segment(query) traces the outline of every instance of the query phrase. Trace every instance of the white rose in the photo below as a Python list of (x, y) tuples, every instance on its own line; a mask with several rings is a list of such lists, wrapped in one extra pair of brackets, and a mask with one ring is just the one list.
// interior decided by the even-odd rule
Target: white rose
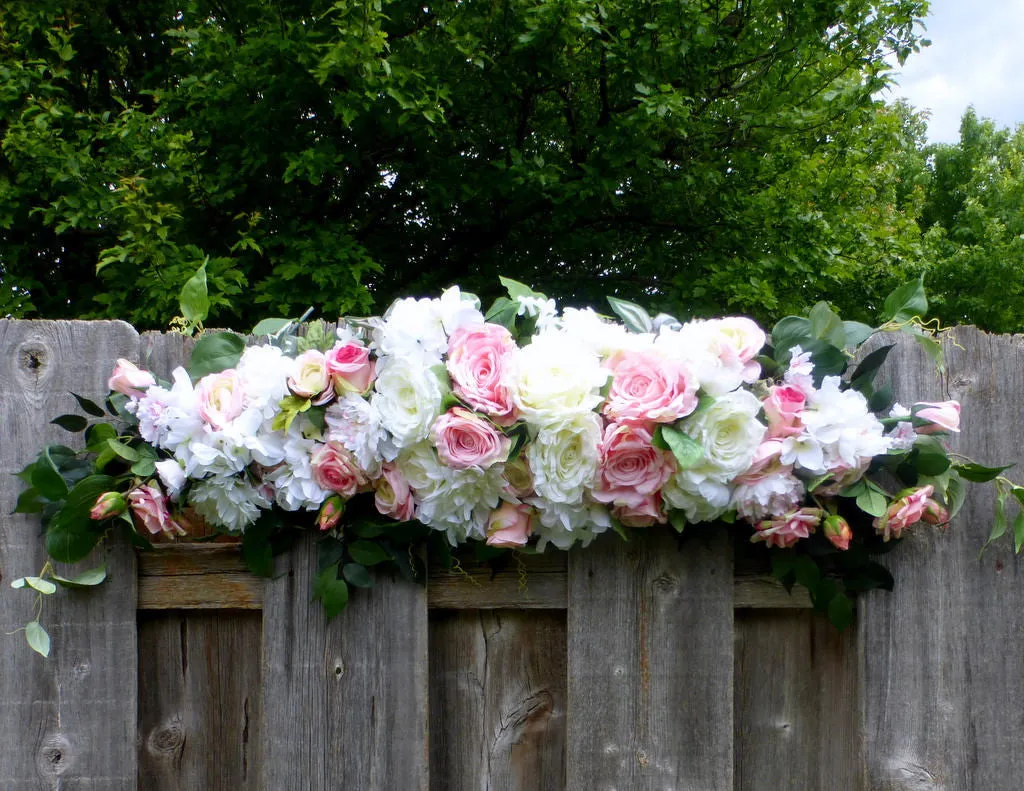
[(695, 476), (689, 475), (687, 471), (682, 471), (667, 482), (662, 491), (663, 500), (671, 508), (684, 511), (688, 522), (696, 523), (712, 521), (722, 515), (728, 508), (732, 495), (732, 490), (728, 485), (708, 478), (699, 479)]
[(552, 503), (577, 504), (582, 502), (584, 493), (593, 485), (598, 467), (600, 454), (598, 448), (601, 438), (601, 421), (595, 413), (581, 413), (545, 424), (536, 437), (527, 447), (526, 452), (530, 468), (534, 478), (534, 492), (540, 497)]
[(570, 338), (552, 333), (544, 333), (534, 337), (531, 343), (518, 351), (516, 365), (515, 400), (525, 418), (536, 424), (542, 424), (569, 415), (591, 412), (602, 400), (600, 390), (608, 378), (608, 371), (602, 368), (599, 357), (588, 347)]
[(706, 409), (683, 421), (681, 428), (703, 446), (704, 460), (692, 468), (682, 471), (693, 481), (708, 479), (725, 482), (745, 472), (751, 465), (754, 455), (766, 432), (766, 427), (756, 418), (762, 406), (760, 401), (748, 391), (738, 390), (719, 397)]
[(443, 395), (440, 382), (434, 372), (413, 361), (407, 361), (403, 364), (397, 360), (382, 370), (376, 379), (372, 405), (376, 411), (384, 428), (390, 432), (399, 448), (408, 447), (427, 438), (432, 423), (440, 414)]

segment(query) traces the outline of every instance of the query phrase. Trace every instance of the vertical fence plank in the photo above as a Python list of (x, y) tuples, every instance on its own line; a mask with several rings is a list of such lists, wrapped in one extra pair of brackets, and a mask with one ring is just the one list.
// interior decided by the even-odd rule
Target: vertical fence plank
[[(1024, 659), (1019, 637), (1024, 631), (1024, 581), (1020, 564), (1006, 538), (978, 557), (993, 520), (993, 499), (990, 487), (976, 487), (953, 526), (944, 532), (921, 524), (911, 529), (903, 547), (883, 559), (896, 578), (896, 592), (868, 594), (859, 605), (859, 632), (871, 787), (880, 791), (919, 789), (984, 789), (992, 791), (1019, 789), (1024, 771), (1024, 753), (1018, 748), (1024, 738)], [(1024, 388), (1024, 340), (1019, 336), (990, 336), (968, 327), (954, 333), (960, 348), (947, 343), (948, 372), (942, 384), (921, 352), (911, 344), (902, 344), (890, 365), (898, 398), (960, 399), (963, 405), (962, 432), (953, 449), (987, 463), (1023, 461), (1020, 394)]]
[[(3, 637), (0, 689), (0, 789), (135, 789), (137, 778), (135, 737), (137, 712), (135, 592), (135, 557), (127, 543), (114, 540), (105, 551), (110, 580), (94, 591), (56, 594), (46, 599), (41, 619), (53, 638), (51, 658), (45, 660), (30, 651), (21, 635)], [(138, 359), (139, 337), (129, 325), (119, 322), (0, 321), (0, 581), (0, 632), (15, 630), (31, 618), (31, 596), (9, 588), (11, 578), (37, 573), (46, 559), (37, 518), (10, 514), (23, 483), (12, 475), (32, 459), (47, 441), (74, 444), (74, 438), (48, 422), (59, 413), (79, 411), (69, 391), (102, 401), (110, 371), (117, 357)], [(83, 563), (83, 568), (99, 564), (95, 555)]]
[(553, 791), (565, 787), (566, 637), (565, 611), (442, 611), (432, 613), (430, 631), (431, 788), (437, 791), (452, 789), (486, 789), (490, 791)]
[(261, 616), (254, 612), (162, 612), (141, 617), (139, 626), (140, 768), (140, 787), (146, 791), (177, 791), (181, 789), (254, 789), (259, 777), (260, 669)]
[(263, 619), (264, 789), (358, 789), (362, 791), (427, 790), (427, 616), (425, 587), (406, 581), (381, 578), (371, 591), (356, 591), (345, 612), (328, 624), (319, 604), (310, 602), (311, 583), (317, 569), (316, 546), (312, 536), (305, 536), (279, 562), (278, 577), (267, 583)]
[(735, 770), (737, 791), (773, 791), (790, 788), (805, 791), (861, 791), (866, 788), (860, 719), (856, 635), (852, 629), (839, 633), (821, 616), (808, 611), (738, 610), (736, 628)]
[(626, 545), (614, 535), (603, 536), (587, 549), (574, 550), (570, 553), (568, 619), (568, 732), (567, 787), (573, 791), (672, 789), (679, 791), (730, 791), (733, 787), (733, 592), (731, 544), (723, 535), (706, 546), (695, 540), (678, 550), (674, 534), (662, 528)]

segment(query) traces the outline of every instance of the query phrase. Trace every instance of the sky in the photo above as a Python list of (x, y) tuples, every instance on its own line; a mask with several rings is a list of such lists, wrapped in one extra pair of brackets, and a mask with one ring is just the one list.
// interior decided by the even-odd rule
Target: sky
[(898, 84), (888, 92), (887, 99), (906, 98), (915, 108), (931, 110), (927, 136), (931, 142), (957, 142), (960, 117), (969, 105), (973, 105), (980, 116), (993, 119), (1001, 126), (1013, 127), (1024, 121), (1024, 0), (932, 0), (925, 35), (933, 44), (910, 57), (896, 78)]

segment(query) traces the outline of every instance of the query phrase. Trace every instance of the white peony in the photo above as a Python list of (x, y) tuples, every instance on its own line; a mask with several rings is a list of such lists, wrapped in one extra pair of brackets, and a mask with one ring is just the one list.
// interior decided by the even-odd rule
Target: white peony
[(535, 494), (552, 504), (578, 505), (582, 503), (585, 492), (594, 485), (600, 459), (599, 446), (602, 431), (600, 418), (595, 413), (586, 412), (567, 416), (545, 424), (525, 450), (533, 477)]
[(264, 481), (272, 486), (275, 502), (285, 511), (308, 510), (316, 510), (331, 493), (316, 482), (312, 466), (312, 457), (318, 446), (317, 441), (303, 437), (295, 422), (284, 439), (284, 462), (265, 476)]
[(257, 520), (261, 509), (270, 508), (271, 502), (265, 493), (248, 482), (244, 477), (233, 476), (231, 477), (213, 477), (199, 482), (190, 489), (189, 502), (208, 523), (234, 531), (240, 531)]
[(382, 424), (380, 416), (376, 408), (359, 394), (350, 393), (339, 399), (327, 408), (325, 416), (329, 440), (340, 443), (352, 453), (361, 467), (372, 477), (378, 477), (381, 463), (386, 460), (393, 460), (397, 453)]
[(535, 533), (539, 538), (537, 549), (542, 552), (549, 543), (562, 550), (567, 550), (576, 543), (586, 547), (599, 534), (611, 527), (611, 516), (606, 507), (589, 499), (578, 505), (570, 505), (548, 502), (540, 498), (531, 498), (527, 501), (537, 508), (538, 523), (535, 527)]
[(371, 404), (379, 417), (381, 425), (390, 432), (399, 449), (408, 447), (427, 438), (432, 423), (440, 414), (443, 395), (441, 383), (432, 370), (414, 361), (392, 359), (383, 370), (379, 367)]
[(284, 355), (280, 348), (269, 345), (246, 347), (236, 368), (244, 386), (246, 408), (258, 410), (264, 418), (271, 418), (278, 413), (280, 401), (289, 394), (287, 382), (294, 370), (294, 360)]
[(590, 308), (583, 309), (565, 308), (560, 321), (561, 332), (568, 337), (588, 347), (601, 357), (606, 358), (618, 351), (643, 351), (652, 348), (655, 335), (648, 333), (644, 334), (631, 332), (621, 323), (608, 320)]
[(727, 511), (732, 497), (732, 489), (725, 483), (711, 478), (692, 475), (688, 471), (684, 470), (671, 477), (661, 491), (664, 501), (670, 508), (683, 511), (689, 522), (695, 523), (711, 521), (717, 518)]
[(372, 320), (374, 325), (371, 348), (380, 356), (391, 356), (402, 358), (407, 364), (419, 360), (426, 367), (439, 363), (447, 348), (447, 337), (444, 326), (444, 314), (439, 300), (405, 298), (392, 303), (382, 318)]
[(516, 374), (514, 398), (524, 417), (530, 422), (539, 425), (568, 416), (589, 413), (603, 400), (600, 391), (609, 374), (594, 351), (576, 340), (556, 333), (542, 333), (535, 336), (530, 344), (518, 350), (515, 368)]
[(732, 496), (731, 505), (740, 517), (756, 522), (768, 517), (783, 514), (798, 507), (805, 495), (804, 483), (794, 476), (789, 467), (779, 467), (762, 475), (743, 476), (737, 480)]

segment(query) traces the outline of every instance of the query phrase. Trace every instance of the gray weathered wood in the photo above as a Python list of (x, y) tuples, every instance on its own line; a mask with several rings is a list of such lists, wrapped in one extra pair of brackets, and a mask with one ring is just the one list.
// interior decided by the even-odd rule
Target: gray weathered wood
[(178, 791), (182, 789), (230, 790), (257, 787), (260, 765), (258, 754), (261, 704), (260, 669), (261, 617), (256, 613), (233, 612), (215, 613), (157, 613), (141, 618), (139, 626), (139, 788), (148, 791)]
[(479, 789), (483, 791), (532, 791), (564, 788), (565, 778), (566, 654), (565, 612), (529, 611), (434, 612), (430, 621), (431, 788), (437, 791), (452, 789)]
[(348, 608), (328, 625), (321, 607), (310, 602), (311, 585), (317, 566), (315, 541), (307, 535), (279, 563), (278, 578), (267, 582), (263, 616), (264, 789), (358, 789), (362, 791), (425, 790), (427, 786), (427, 608), (424, 586), (379, 576), (376, 587), (353, 596)]
[[(22, 635), (4, 636), (0, 675), (0, 789), (77, 789), (102, 791), (135, 789), (137, 769), (135, 738), (137, 712), (135, 594), (135, 560), (128, 545), (115, 539), (101, 557), (99, 551), (81, 565), (89, 569), (105, 559), (111, 579), (97, 590), (49, 596), (43, 605), (42, 622), (52, 635), (52, 656), (46, 661), (29, 650)], [(38, 573), (46, 560), (38, 518), (10, 514), (23, 483), (12, 475), (35, 457), (46, 442), (75, 443), (72, 437), (48, 421), (62, 413), (79, 411), (68, 390), (97, 399), (106, 394), (106, 381), (117, 357), (137, 359), (140, 341), (131, 326), (118, 322), (0, 321), (0, 633), (17, 629), (31, 618), (32, 598), (25, 590), (12, 591), (8, 583), (16, 577)]]
[(775, 791), (789, 788), (804, 791), (867, 791), (861, 728), (855, 631), (838, 632), (822, 617), (809, 612), (761, 611), (736, 613), (735, 786), (743, 791)]
[[(975, 487), (958, 519), (945, 532), (922, 524), (911, 529), (903, 547), (883, 559), (897, 579), (894, 594), (870, 593), (860, 603), (859, 633), (871, 788), (880, 791), (917, 791), (925, 789), (1007, 791), (1020, 788), (1024, 771), (1024, 753), (1019, 748), (1024, 736), (1024, 652), (1020, 647), (1024, 626), (1024, 587), (1020, 564), (1006, 538), (977, 557), (992, 524), (993, 498), (991, 487)], [(891, 356), (896, 393), (903, 401), (957, 398), (963, 403), (962, 435), (952, 442), (954, 449), (988, 463), (1024, 462), (1020, 393), (1024, 390), (1024, 340), (1019, 336), (991, 336), (967, 327), (954, 330), (959, 347), (947, 342), (948, 373), (941, 383), (919, 350), (909, 343)]]
[(670, 788), (679, 791), (730, 791), (733, 787), (733, 589), (731, 544), (722, 536), (706, 547), (695, 540), (677, 552), (674, 534), (669, 529), (659, 529), (626, 545), (615, 535), (604, 536), (588, 548), (570, 552), (568, 626), (568, 732), (567, 787), (572, 791), (639, 791)]

